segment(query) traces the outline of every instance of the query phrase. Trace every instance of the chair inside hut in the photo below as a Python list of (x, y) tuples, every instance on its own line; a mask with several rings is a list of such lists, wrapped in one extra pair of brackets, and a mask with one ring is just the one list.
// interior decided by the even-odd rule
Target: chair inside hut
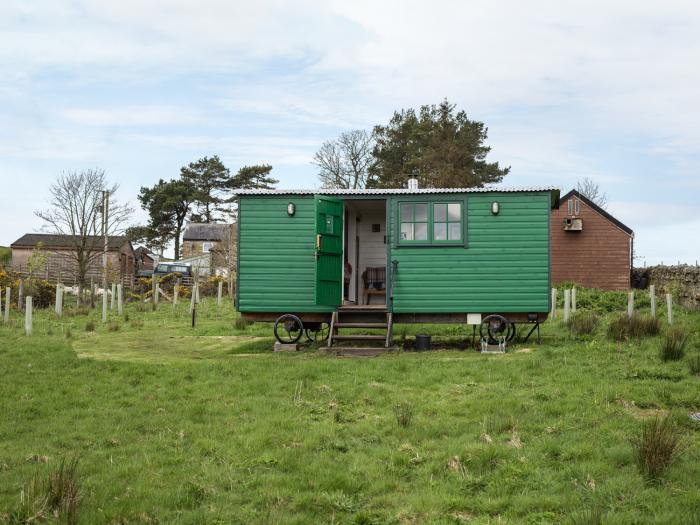
[(345, 200), (344, 271), (344, 304), (369, 305), (385, 305), (387, 298), (387, 258), (386, 201), (382, 199), (375, 200)]

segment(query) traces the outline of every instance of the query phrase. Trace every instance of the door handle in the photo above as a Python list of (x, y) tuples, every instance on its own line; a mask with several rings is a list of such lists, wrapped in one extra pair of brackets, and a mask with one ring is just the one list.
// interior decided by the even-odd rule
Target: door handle
[(321, 250), (322, 240), (322, 236), (321, 234), (317, 234), (316, 239), (316, 248), (317, 250)]

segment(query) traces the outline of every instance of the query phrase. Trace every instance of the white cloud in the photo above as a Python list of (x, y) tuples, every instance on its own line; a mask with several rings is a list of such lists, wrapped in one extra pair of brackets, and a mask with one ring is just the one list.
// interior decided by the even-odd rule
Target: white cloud
[(203, 117), (193, 112), (183, 108), (150, 106), (129, 106), (131, 107), (108, 108), (70, 108), (60, 111), (61, 116), (77, 124), (93, 126), (119, 126), (123, 127), (176, 124), (193, 124), (203, 122)]

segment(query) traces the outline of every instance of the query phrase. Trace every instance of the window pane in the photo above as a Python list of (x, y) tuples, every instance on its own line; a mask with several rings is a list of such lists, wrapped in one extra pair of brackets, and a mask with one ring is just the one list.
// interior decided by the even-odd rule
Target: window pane
[(334, 232), (334, 216), (330, 215), (326, 215), (325, 219), (326, 227), (326, 233), (329, 234), (333, 234)]
[(401, 223), (401, 240), (413, 240), (413, 224), (411, 223)]
[(447, 204), (434, 204), (434, 222), (447, 222)]
[(434, 240), (447, 240), (447, 224), (443, 222), (444, 223), (439, 223), (435, 222), (434, 225)]
[(423, 203), (418, 203), (420, 204), (415, 204), (415, 222), (427, 222), (428, 218), (428, 208), (427, 204)]
[(461, 221), (461, 204), (457, 203), (452, 203), (448, 205), (448, 221)]
[(400, 214), (402, 222), (413, 222), (413, 204), (401, 204), (400, 206), (401, 210)]
[(415, 240), (428, 240), (428, 223), (415, 223)]
[(461, 240), (461, 223), (457, 222), (450, 222), (448, 230), (448, 240)]

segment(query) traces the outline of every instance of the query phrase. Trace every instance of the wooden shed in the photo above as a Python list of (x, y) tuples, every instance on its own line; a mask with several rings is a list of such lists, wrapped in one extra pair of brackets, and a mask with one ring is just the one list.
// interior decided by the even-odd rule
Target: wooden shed
[[(38, 272), (38, 276), (55, 282), (60, 281), (71, 284), (77, 281), (78, 273), (78, 267), (75, 255), (77, 245), (81, 244), (79, 238), (68, 235), (31, 233), (24, 235), (11, 244), (13, 270), (23, 273), (27, 272), (27, 264), (32, 251), (40, 246), (42, 251), (48, 256), (45, 267)], [(132, 244), (126, 236), (109, 236), (108, 241), (108, 248), (107, 259), (109, 281), (120, 282), (126, 286), (132, 286), (135, 273), (135, 256)], [(102, 257), (104, 238), (99, 236), (91, 236), (86, 239), (85, 250), (89, 263), (86, 276), (88, 280), (92, 278), (96, 282), (101, 282), (103, 271)]]
[(571, 282), (587, 287), (605, 290), (627, 290), (630, 286), (632, 266), (634, 231), (576, 190), (572, 190), (560, 199), (559, 207), (552, 212), (551, 222), (552, 262), (552, 279), (554, 283)]
[(328, 344), (362, 336), (338, 334), (338, 328), (361, 328), (363, 321), (375, 328), (386, 328), (386, 334), (365, 335), (390, 344), (393, 322), (452, 322), (478, 325), (491, 314), (501, 315), (514, 335), (516, 322), (539, 324), (550, 310), (550, 210), (558, 203), (559, 190), (548, 188), (520, 188), (324, 190), (245, 190), (239, 192), (239, 240), (237, 308), (249, 320), (274, 321), (299, 333), (306, 328), (328, 335)]

